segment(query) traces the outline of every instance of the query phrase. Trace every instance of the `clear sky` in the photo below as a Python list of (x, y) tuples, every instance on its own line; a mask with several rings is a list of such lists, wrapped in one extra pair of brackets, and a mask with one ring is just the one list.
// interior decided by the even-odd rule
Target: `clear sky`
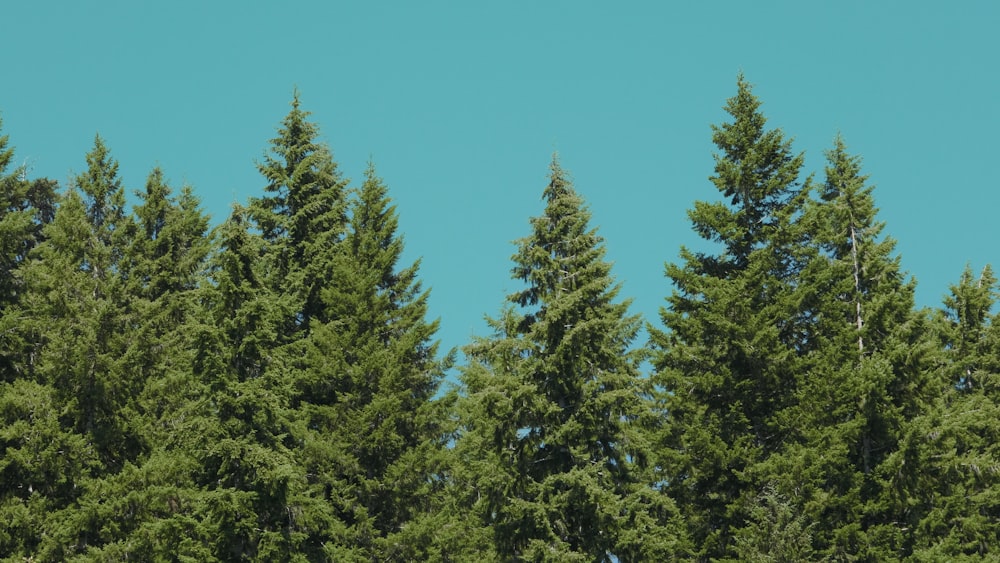
[(231, 204), (261, 194), (264, 183), (254, 167), (286, 112), (296, 85), (345, 175), (357, 182), (371, 156), (398, 206), (409, 258), (422, 257), (421, 279), (432, 289), (431, 314), (442, 319), (441, 339), (446, 347), (464, 344), (471, 334), (487, 334), (483, 316), (497, 313), (505, 294), (518, 286), (508, 278), (514, 239), (528, 235), (528, 218), (539, 213), (549, 157), (556, 149), (590, 207), (626, 296), (634, 298), (633, 310), (658, 323), (657, 310), (670, 290), (662, 265), (677, 258), (679, 245), (696, 243), (685, 213), (696, 199), (718, 199), (708, 179), (713, 166), (710, 125), (726, 119), (722, 106), (735, 91), (736, 74), (742, 70), (762, 101), (771, 126), (781, 127), (806, 156), (806, 172), (822, 172), (824, 153), (839, 130), (870, 176), (887, 233), (897, 239), (903, 267), (918, 279), (918, 304), (935, 306), (966, 265), (999, 264), (1000, 154), (1000, 3), (993, 1), (680, 2), (512, 1), (501, 2), (381, 1), (36, 1), (4, 3), (0, 9), (0, 112), (19, 161), (31, 166), (31, 175), (57, 178), (62, 184), (85, 167), (84, 157), (98, 131), (119, 161), (127, 189), (141, 189), (152, 166), (160, 165), (174, 186), (191, 183), (216, 221), (225, 217)]

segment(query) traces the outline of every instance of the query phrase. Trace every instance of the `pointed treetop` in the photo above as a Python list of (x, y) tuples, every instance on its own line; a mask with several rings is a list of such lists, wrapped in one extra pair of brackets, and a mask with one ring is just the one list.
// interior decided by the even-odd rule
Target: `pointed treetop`
[(967, 263), (958, 283), (950, 286), (950, 294), (945, 296), (943, 302), (956, 325), (978, 328), (985, 325), (998, 294), (997, 280), (990, 265), (985, 265), (977, 280), (970, 264)]
[(99, 134), (95, 134), (94, 148), (86, 154), (87, 170), (77, 176), (74, 186), (81, 191), (87, 204), (87, 215), (90, 222), (100, 233), (105, 242), (111, 242), (108, 238), (118, 223), (124, 216), (125, 197), (121, 179), (118, 175), (119, 163), (111, 156), (108, 148)]
[[(0, 135), (0, 173), (3, 173), (13, 158), (14, 151), (12, 147), (8, 149), (9, 135), (3, 134), (5, 135)], [(3, 126), (2, 118), (0, 118), (0, 130), (2, 130), (2, 124)]]
[(729, 201), (724, 204), (697, 203), (692, 217), (696, 230), (705, 238), (724, 242), (734, 264), (745, 264), (749, 253), (767, 243), (775, 232), (785, 230), (789, 219), (803, 202), (804, 189), (798, 178), (805, 156), (792, 153), (791, 143), (780, 129), (765, 129), (766, 119), (760, 110), (761, 102), (753, 95), (750, 84), (740, 75), (737, 82), (738, 93), (727, 101), (725, 108), (733, 120), (712, 127), (712, 139), (718, 150), (714, 156), (715, 161), (714, 174), (708, 178)]
[(552, 153), (552, 159), (550, 165), (550, 181), (543, 193), (543, 198), (550, 203), (559, 197), (569, 194), (574, 193), (571, 181), (567, 174), (561, 166), (558, 151)]
[(712, 139), (726, 154), (730, 158), (741, 158), (740, 146), (732, 141), (739, 139), (745, 142), (756, 142), (762, 137), (767, 119), (760, 111), (762, 103), (753, 93), (753, 85), (747, 81), (741, 71), (737, 78), (737, 94), (727, 100), (724, 110), (734, 118), (734, 123), (725, 123), (720, 126), (712, 125), (713, 135)]
[[(262, 161), (257, 164), (258, 170), (268, 182), (264, 189), (269, 195), (258, 200), (251, 206), (251, 214), (267, 240), (273, 241), (290, 235), (298, 245), (308, 236), (307, 220), (315, 220), (331, 205), (339, 209), (343, 207), (342, 194), (347, 182), (342, 178), (328, 146), (319, 140), (319, 127), (308, 119), (310, 113), (299, 108), (299, 92), (297, 87), (293, 95), (292, 110), (286, 115), (278, 129), (278, 136), (272, 139)], [(334, 222), (342, 221), (338, 216)]]
[(110, 156), (110, 152), (102, 137), (98, 134), (95, 134), (93, 149), (85, 155), (88, 169), (77, 177), (77, 187), (87, 195), (93, 197), (101, 196), (121, 187), (121, 181), (117, 176), (119, 165), (115, 159)]
[(825, 152), (828, 163), (825, 169), (827, 180), (822, 189), (821, 198), (827, 201), (833, 200), (839, 196), (844, 196), (851, 198), (858, 193), (866, 195), (872, 191), (872, 186), (864, 186), (870, 176), (861, 173), (862, 167), (862, 160), (860, 155), (852, 155), (848, 152), (847, 146), (839, 131), (834, 140), (834, 146)]

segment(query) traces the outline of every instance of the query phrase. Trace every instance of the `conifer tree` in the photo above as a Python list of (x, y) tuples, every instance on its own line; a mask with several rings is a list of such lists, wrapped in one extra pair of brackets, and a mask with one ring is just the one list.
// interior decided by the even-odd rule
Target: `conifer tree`
[[(194, 335), (200, 333), (198, 328), (209, 322), (203, 283), (207, 278), (207, 262), (211, 248), (211, 240), (208, 235), (208, 217), (201, 212), (198, 201), (190, 187), (184, 187), (176, 197), (157, 167), (148, 176), (145, 191), (138, 193), (140, 204), (135, 208), (136, 232), (127, 250), (125, 270), (127, 274), (127, 290), (133, 301), (131, 307), (137, 320), (133, 324), (133, 334), (124, 358), (133, 377), (140, 377), (144, 383), (141, 413), (152, 424), (179, 395), (167, 388), (181, 389), (190, 386), (194, 377), (194, 352), (198, 347)], [(166, 380), (176, 378), (171, 385)]]
[(196, 288), (204, 272), (204, 263), (209, 253), (210, 240), (207, 236), (209, 218), (199, 210), (200, 203), (190, 186), (183, 187), (179, 195), (175, 195), (172, 188), (166, 183), (161, 169), (155, 167), (148, 176), (145, 191), (136, 193), (141, 202), (135, 209), (138, 231), (129, 250), (131, 281), (137, 288), (130, 290), (152, 301), (171, 293), (179, 293)]
[(111, 280), (118, 271), (132, 226), (125, 208), (125, 192), (118, 174), (118, 162), (111, 157), (107, 147), (99, 135), (95, 137), (94, 148), (86, 155), (87, 169), (75, 178), (75, 187), (82, 196), (86, 209), (86, 216), (91, 229), (88, 245), (89, 252), (84, 267), (96, 280)]
[(307, 330), (310, 320), (318, 315), (321, 323), (323, 307), (321, 293), (331, 276), (333, 255), (337, 244), (342, 239), (346, 222), (346, 180), (342, 178), (329, 148), (318, 140), (319, 128), (307, 119), (310, 113), (300, 109), (299, 92), (295, 91), (291, 112), (284, 118), (277, 137), (271, 140), (270, 152), (257, 167), (267, 181), (265, 197), (252, 200), (249, 212), (268, 246), (267, 252), (273, 262), (269, 269), (268, 282), (272, 289), (293, 295), (299, 300), (290, 333)]
[(968, 265), (963, 272), (958, 284), (951, 286), (950, 293), (944, 300), (945, 307), (941, 343), (948, 356), (945, 382), (959, 392), (967, 392), (980, 388), (993, 392), (993, 377), (1000, 372), (1000, 357), (996, 356), (997, 346), (1000, 345), (992, 311), (998, 296), (998, 282), (991, 266), (986, 265), (977, 278)]
[(326, 508), (309, 496), (305, 474), (295, 460), (289, 402), (293, 391), (280, 356), (294, 305), (292, 297), (274, 292), (268, 286), (266, 270), (271, 264), (264, 253), (265, 243), (261, 237), (251, 232), (246, 210), (237, 205), (229, 219), (218, 229), (220, 249), (214, 259), (212, 310), (214, 331), (203, 326), (200, 345), (194, 360), (195, 370), (202, 376), (211, 399), (208, 408), (217, 421), (194, 439), (189, 448), (196, 452), (199, 471), (197, 483), (205, 490), (206, 517), (217, 535), (211, 549), (218, 559), (293, 560), (295, 556), (320, 557), (329, 520)]
[(713, 128), (713, 140), (718, 150), (712, 183), (727, 200), (712, 202), (698, 201), (688, 213), (696, 233), (719, 246), (718, 254), (681, 249), (682, 264), (667, 264), (666, 273), (676, 287), (660, 315), (667, 331), (652, 329), (657, 383), (667, 392), (664, 398), (669, 419), (660, 452), (669, 493), (680, 504), (701, 558), (716, 558), (732, 554), (733, 531), (743, 525), (749, 507), (765, 492), (769, 483), (754, 476), (754, 466), (782, 448), (791, 430), (781, 414), (795, 401), (797, 359), (803, 328), (795, 279), (806, 257), (802, 244), (804, 235), (799, 221), (809, 188), (798, 180), (804, 157), (794, 154), (780, 129), (767, 130), (760, 103), (741, 74), (737, 82), (737, 94), (724, 106), (732, 121)]
[(15, 270), (26, 254), (26, 250), (30, 243), (32, 217), (30, 213), (20, 208), (21, 199), (18, 195), (25, 183), (21, 170), (8, 171), (14, 156), (14, 149), (9, 146), (9, 135), (0, 135), (0, 198), (0, 243), (0, 314), (16, 302), (20, 285), (16, 277)]
[(377, 175), (373, 164), (369, 165), (363, 184), (351, 205), (348, 230), (335, 261), (332, 278), (322, 292), (324, 325), (314, 321), (295, 375), (297, 412), (302, 422), (301, 434), (308, 445), (301, 453), (308, 472), (320, 475), (325, 490), (341, 492), (330, 500), (350, 528), (355, 539), (350, 542), (369, 557), (399, 559), (413, 556), (414, 538), (394, 539), (426, 505), (427, 497), (418, 491), (427, 484), (426, 462), (440, 446), (438, 425), (443, 415), (432, 400), (443, 373), (432, 338), (438, 323), (425, 321), (428, 293), (422, 290), (416, 274), (419, 262), (399, 269), (403, 240), (397, 233), (398, 219), (384, 183)]
[(561, 560), (663, 560), (683, 553), (685, 542), (674, 521), (674, 506), (649, 485), (646, 470), (649, 452), (637, 422), (649, 409), (638, 367), (642, 353), (628, 349), (640, 326), (639, 318), (627, 314), (628, 302), (615, 302), (620, 286), (614, 283), (601, 237), (589, 226), (590, 214), (555, 157), (544, 193), (545, 213), (531, 220), (532, 234), (518, 242), (512, 273), (525, 287), (510, 296), (499, 318), (490, 320), (495, 335), (478, 339), (465, 350), (470, 362), (462, 371), (466, 397), (462, 402), (463, 427), (456, 445), (464, 470), (456, 470), (456, 478), (468, 488), (468, 499), (479, 522), (492, 529), (495, 553), (502, 559)]
[[(236, 346), (231, 357), (240, 365), (231, 365), (243, 385), (257, 390), (241, 393), (241, 402), (271, 398), (264, 410), (275, 436), (264, 444), (272, 454), (295, 465), (282, 488), (286, 499), (295, 498), (302, 513), (300, 521), (309, 522), (289, 545), (308, 545), (334, 559), (350, 559), (362, 551), (336, 552), (339, 546), (357, 544), (346, 524), (335, 515), (335, 507), (325, 502), (334, 493), (335, 498), (354, 498), (348, 490), (332, 488), (323, 475), (344, 462), (345, 451), (335, 450), (307, 480), (305, 458), (329, 451), (326, 439), (310, 440), (307, 409), (319, 370), (337, 359), (319, 358), (314, 367), (305, 360), (308, 336), (330, 321), (323, 295), (333, 280), (346, 226), (346, 181), (340, 175), (329, 148), (318, 140), (319, 129), (308, 120), (309, 113), (301, 109), (297, 90), (289, 112), (258, 169), (267, 181), (265, 198), (252, 199), (248, 213), (261, 236), (232, 229), (239, 252), (225, 251), (222, 258), (230, 263), (222, 268), (227, 281), (219, 284), (231, 315), (229, 346)], [(279, 506), (257, 508), (263, 516), (274, 507), (273, 518), (280, 519)], [(322, 380), (317, 387), (331, 389), (332, 380)], [(250, 402), (243, 413), (253, 413)]]
[(899, 448), (886, 463), (895, 502), (901, 506), (905, 524), (910, 530), (901, 552), (916, 561), (985, 560), (997, 557), (995, 538), (1000, 531), (1000, 469), (996, 460), (1000, 457), (1000, 360), (999, 316), (991, 313), (996, 302), (998, 283), (988, 265), (977, 278), (968, 266), (945, 300), (945, 309), (937, 320), (940, 349), (936, 382), (941, 393), (927, 411), (909, 422)]
[(913, 310), (914, 282), (906, 280), (894, 251), (896, 241), (882, 234), (884, 224), (878, 220), (871, 187), (862, 173), (860, 157), (850, 155), (840, 135), (827, 155), (824, 183), (818, 188), (818, 199), (809, 201), (803, 219), (812, 255), (798, 278), (805, 321), (795, 405), (785, 416), (798, 427), (781, 454), (772, 458), (764, 471), (807, 520), (823, 523), (813, 528), (813, 544), (820, 554), (839, 559), (854, 557), (882, 559), (898, 556), (899, 539), (892, 523), (897, 517), (885, 498), (886, 488), (880, 466), (895, 448), (906, 419), (917, 414), (922, 403), (923, 325)]
[[(74, 512), (88, 514), (88, 520), (99, 524), (99, 533), (88, 537), (87, 558), (108, 560), (134, 558), (149, 560), (184, 556), (203, 561), (212, 560), (212, 545), (218, 541), (217, 531), (204, 518), (211, 497), (201, 490), (197, 481), (201, 470), (196, 452), (204, 450), (205, 443), (191, 437), (219, 435), (208, 405), (211, 391), (195, 370), (195, 353), (207, 323), (202, 287), (210, 241), (206, 234), (209, 219), (198, 210), (198, 200), (187, 186), (176, 198), (159, 169), (151, 171), (144, 192), (136, 192), (141, 202), (135, 209), (136, 229), (125, 252), (121, 268), (131, 311), (130, 336), (121, 360), (124, 373), (141, 382), (140, 394), (127, 412), (142, 439), (144, 454), (125, 463), (120, 472), (104, 474), (92, 482), (78, 500)], [(55, 533), (62, 543), (72, 543), (73, 536)], [(71, 514), (69, 519), (78, 524), (84, 520)]]
[(42, 239), (43, 226), (52, 221), (56, 204), (56, 182), (45, 179), (28, 180), (25, 166), (10, 170), (14, 157), (14, 149), (9, 146), (9, 137), (3, 134), (0, 138), (0, 381), (26, 376), (25, 343), (18, 328), (23, 323), (24, 315), (19, 312), (20, 301), (25, 289), (25, 282), (20, 268), (27, 260), (30, 252)]
[(52, 560), (64, 559), (83, 552), (88, 545), (101, 542), (101, 521), (92, 513), (81, 509), (77, 503), (99, 484), (101, 477), (116, 472), (140, 455), (143, 448), (139, 431), (129, 414), (142, 384), (125, 370), (122, 359), (130, 332), (129, 300), (123, 280), (122, 260), (133, 226), (124, 211), (124, 196), (116, 166), (101, 138), (97, 136), (93, 150), (87, 156), (88, 169), (78, 176), (48, 223), (41, 229), (41, 242), (34, 247), (21, 267), (25, 288), (20, 304), (19, 336), (25, 344), (24, 370), (39, 386), (31, 390), (33, 411), (44, 417), (46, 412), (56, 412), (60, 433), (43, 424), (55, 444), (76, 444), (65, 454), (88, 460), (67, 474), (65, 486), (42, 488), (63, 496), (40, 498), (36, 506), (45, 506), (45, 516), (33, 540), (40, 556)]
[(77, 496), (75, 489), (97, 465), (95, 451), (83, 436), (66, 429), (60, 422), (61, 406), (51, 385), (37, 381), (31, 365), (34, 342), (26, 325), (30, 325), (30, 299), (25, 298), (28, 287), (25, 273), (32, 250), (43, 240), (43, 229), (53, 218), (56, 202), (55, 182), (43, 179), (29, 180), (24, 166), (9, 170), (15, 153), (6, 134), (0, 137), (0, 523), (0, 553), (13, 558), (29, 558), (38, 550), (49, 515), (65, 506)]
[(33, 261), (23, 276), (30, 281), (27, 311), (31, 321), (24, 323), (27, 339), (33, 343), (32, 364), (42, 382), (53, 385), (76, 431), (88, 435), (94, 442), (103, 462), (115, 468), (137, 453), (136, 437), (119, 412), (138, 394), (138, 381), (121, 371), (121, 360), (128, 335), (127, 299), (120, 268), (132, 225), (124, 210), (124, 191), (117, 173), (118, 165), (111, 157), (101, 138), (97, 136), (93, 150), (87, 156), (88, 169), (75, 178), (75, 184), (63, 199), (52, 221), (44, 229), (45, 241), (33, 251)]

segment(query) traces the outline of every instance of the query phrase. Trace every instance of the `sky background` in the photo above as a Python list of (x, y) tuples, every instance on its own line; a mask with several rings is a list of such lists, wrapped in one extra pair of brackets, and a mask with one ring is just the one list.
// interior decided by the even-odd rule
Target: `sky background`
[(698, 245), (685, 214), (695, 200), (716, 200), (710, 125), (724, 122), (723, 104), (734, 92), (740, 70), (754, 86), (770, 126), (781, 128), (806, 155), (805, 171), (822, 179), (824, 155), (838, 131), (864, 160), (888, 234), (897, 239), (903, 267), (918, 280), (917, 304), (936, 307), (966, 265), (998, 264), (1000, 127), (1000, 2), (660, 2), (515, 1), (497, 2), (438, 2), (69, 1), (35, 0), (0, 5), (0, 115), (19, 162), (29, 165), (31, 177), (48, 176), (63, 183), (81, 170), (98, 131), (110, 148), (129, 192), (142, 188), (149, 170), (160, 165), (173, 186), (191, 184), (216, 223), (225, 218), (231, 205), (262, 194), (265, 183), (255, 168), (286, 112), (295, 86), (345, 175), (358, 185), (367, 160), (373, 158), (398, 207), (408, 260), (422, 256), (421, 280), (431, 289), (430, 316), (441, 318), (440, 338), (447, 349), (488, 333), (483, 316), (497, 314), (505, 295), (518, 287), (509, 276), (514, 240), (529, 234), (528, 217), (540, 214), (550, 155), (557, 150), (589, 207), (633, 310), (654, 323), (670, 285), (663, 275), (664, 262), (677, 260), (680, 245)]

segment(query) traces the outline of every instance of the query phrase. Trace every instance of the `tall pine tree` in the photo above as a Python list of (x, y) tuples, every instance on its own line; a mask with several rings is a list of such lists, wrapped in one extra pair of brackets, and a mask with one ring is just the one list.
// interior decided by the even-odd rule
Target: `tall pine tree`
[(0, 523), (0, 553), (12, 559), (29, 559), (38, 552), (52, 515), (72, 503), (82, 491), (78, 488), (100, 467), (95, 450), (86, 436), (67, 428), (63, 423), (64, 404), (48, 381), (39, 381), (34, 368), (38, 350), (36, 335), (44, 323), (33, 316), (37, 296), (32, 297), (32, 271), (37, 271), (35, 247), (45, 240), (46, 225), (52, 222), (56, 207), (56, 183), (43, 179), (29, 180), (24, 166), (10, 170), (14, 154), (7, 135), (0, 137)]
[(25, 290), (25, 281), (21, 268), (27, 261), (31, 250), (43, 240), (43, 229), (54, 217), (56, 206), (56, 182), (45, 179), (28, 180), (26, 166), (10, 169), (14, 161), (14, 148), (9, 146), (9, 137), (3, 134), (0, 138), (0, 381), (26, 376), (26, 348), (31, 348), (21, 338), (21, 331), (17, 328), (24, 322), (24, 316), (20, 311), (20, 302)]
[(905, 279), (899, 256), (894, 255), (895, 241), (883, 234), (868, 177), (861, 172), (861, 158), (850, 154), (839, 135), (827, 155), (824, 183), (818, 187), (818, 197), (809, 202), (802, 221), (809, 237), (810, 259), (798, 278), (806, 320), (795, 403), (785, 418), (797, 428), (782, 455), (772, 458), (765, 473), (808, 521), (822, 523), (813, 527), (813, 544), (819, 552), (838, 559), (854, 557), (881, 559), (896, 557), (901, 543), (895, 522), (898, 516), (885, 497), (886, 489), (881, 465), (895, 448), (906, 419), (918, 413), (922, 400), (922, 365), (926, 347), (920, 334), (926, 329), (913, 310), (914, 281)]
[(43, 381), (54, 386), (65, 407), (74, 429), (92, 438), (104, 462), (115, 468), (138, 452), (134, 432), (120, 412), (137, 394), (142, 382), (123, 372), (121, 359), (129, 336), (129, 304), (122, 274), (122, 260), (132, 232), (132, 220), (126, 215), (124, 190), (117, 172), (118, 165), (99, 135), (91, 152), (87, 154), (87, 170), (78, 175), (51, 222), (44, 230), (45, 241), (36, 248), (24, 279), (30, 279), (28, 313), (31, 320), (23, 325), (34, 345), (32, 367)]
[(688, 213), (696, 233), (719, 248), (718, 253), (681, 250), (682, 264), (668, 264), (665, 272), (676, 287), (660, 315), (667, 331), (652, 330), (657, 383), (666, 391), (664, 400), (669, 418), (663, 438), (661, 463), (671, 496), (679, 502), (700, 557), (708, 559), (733, 555), (733, 532), (745, 524), (748, 509), (769, 485), (754, 476), (754, 466), (781, 449), (791, 431), (781, 415), (795, 398), (798, 351), (803, 339), (796, 278), (803, 264), (802, 229), (798, 223), (809, 188), (798, 180), (804, 157), (792, 153), (791, 146), (779, 129), (768, 130), (758, 101), (742, 74), (737, 80), (737, 93), (724, 107), (733, 120), (713, 128), (713, 140), (718, 150), (712, 183), (726, 200), (711, 202), (698, 201)]
[(991, 268), (987, 265), (977, 277), (968, 266), (945, 300), (945, 309), (937, 320), (940, 350), (936, 370), (939, 395), (926, 411), (908, 424), (899, 448), (885, 464), (902, 522), (910, 529), (902, 552), (919, 561), (981, 560), (997, 558), (996, 538), (1000, 530), (1000, 386), (1000, 315), (993, 314), (999, 286)]
[(403, 242), (397, 231), (398, 219), (384, 182), (378, 177), (373, 164), (368, 166), (363, 184), (351, 204), (347, 234), (335, 258), (333, 276), (322, 290), (323, 317), (329, 320), (321, 325), (315, 317), (296, 376), (298, 411), (307, 445), (302, 462), (336, 495), (329, 499), (354, 533), (353, 548), (360, 548), (365, 557), (404, 559), (413, 556), (414, 537), (396, 537), (425, 506), (428, 499), (419, 491), (427, 485), (426, 461), (441, 445), (436, 442), (443, 413), (432, 399), (443, 376), (442, 364), (436, 358), (436, 344), (431, 341), (438, 323), (426, 321), (428, 292), (422, 290), (417, 275), (419, 262), (400, 268)]
[(336, 245), (342, 240), (346, 223), (346, 180), (342, 178), (329, 148), (318, 140), (319, 128), (307, 119), (310, 114), (300, 108), (299, 94), (296, 90), (292, 103), (292, 109), (284, 119), (276, 137), (270, 141), (270, 151), (257, 167), (267, 181), (266, 196), (251, 200), (250, 213), (268, 246), (266, 250), (270, 262), (268, 281), (272, 289), (295, 296), (298, 303), (289, 333), (306, 330), (314, 317), (323, 322), (322, 290), (331, 278)]
[(87, 169), (75, 178), (73, 187), (65, 194), (53, 218), (42, 230), (43, 241), (33, 249), (23, 272), (26, 287), (22, 303), (24, 320), (18, 328), (29, 347), (26, 367), (42, 388), (33, 391), (37, 406), (48, 405), (58, 413), (63, 436), (52, 438), (58, 443), (82, 443), (86, 449), (66, 453), (92, 461), (71, 474), (72, 485), (55, 489), (67, 496), (47, 499), (48, 509), (44, 525), (38, 531), (41, 541), (37, 552), (46, 559), (64, 559), (83, 552), (91, 545), (103, 542), (105, 523), (96, 512), (79, 508), (78, 502), (100, 487), (101, 477), (116, 473), (143, 454), (142, 434), (132, 415), (143, 382), (126, 369), (124, 359), (134, 321), (131, 300), (126, 289), (123, 258), (133, 232), (133, 223), (124, 210), (125, 201), (117, 164), (99, 136), (87, 157)]
[(675, 513), (668, 499), (656, 493), (646, 478), (649, 451), (637, 421), (651, 409), (638, 370), (642, 352), (629, 349), (641, 325), (638, 317), (627, 314), (628, 302), (615, 302), (620, 288), (613, 280), (602, 240), (589, 225), (590, 214), (555, 157), (543, 196), (546, 204), (543, 214), (531, 220), (532, 234), (518, 242), (512, 274), (525, 288), (509, 296), (500, 318), (490, 320), (495, 335), (478, 339), (466, 349), (470, 364), (461, 373), (467, 396), (462, 403), (463, 427), (456, 446), (464, 471), (456, 470), (456, 478), (468, 487), (467, 498), (479, 523), (492, 529), (493, 548), (500, 558), (556, 561), (663, 560), (682, 554), (686, 544), (674, 521)]
[(211, 298), (214, 331), (206, 327), (194, 364), (210, 392), (209, 412), (218, 420), (205, 434), (194, 436), (191, 446), (200, 464), (199, 485), (207, 491), (207, 518), (218, 532), (212, 554), (221, 560), (292, 560), (296, 557), (321, 558), (331, 519), (329, 511), (310, 494), (302, 467), (295, 461), (293, 427), (289, 411), (293, 388), (282, 357), (296, 300), (269, 288), (267, 268), (273, 264), (265, 253), (266, 242), (251, 230), (246, 210), (238, 206), (218, 231), (220, 250), (213, 259), (214, 288)]

